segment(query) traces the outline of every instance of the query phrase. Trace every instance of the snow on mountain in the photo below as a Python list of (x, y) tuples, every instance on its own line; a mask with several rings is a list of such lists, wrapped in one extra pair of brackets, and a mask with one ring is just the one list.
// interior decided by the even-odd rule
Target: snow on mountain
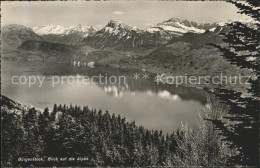
[(237, 20), (234, 21), (236, 21), (244, 23), (258, 23), (260, 22), (256, 20), (251, 17), (246, 16), (244, 15), (240, 15)]
[(46, 25), (38, 27), (34, 27), (31, 29), (35, 30), (33, 31), (40, 35), (53, 34), (64, 34), (66, 29), (67, 28), (63, 28), (65, 27), (59, 25), (55, 25), (51, 24), (52, 25)]
[(185, 33), (204, 33), (205, 31), (217, 26), (217, 24), (213, 23), (214, 24), (205, 23), (207, 24), (194, 22), (193, 21), (181, 20), (177, 18), (172, 18), (168, 20), (158, 24), (154, 26), (151, 26), (145, 30), (152, 33), (157, 32), (164, 32), (164, 33), (173, 35), (180, 36), (184, 34)]
[(112, 35), (116, 37), (117, 39), (121, 39), (123, 37), (129, 38), (132, 37), (132, 32), (138, 32), (139, 30), (137, 28), (129, 26), (120, 22), (117, 22), (112, 20), (108, 22), (108, 24), (96, 33), (95, 36), (108, 36)]
[(209, 31), (214, 32), (216, 29), (216, 27), (212, 27), (214, 28), (209, 29)]
[(80, 24), (75, 26), (64, 27), (60, 25), (56, 25), (50, 24), (52, 25), (46, 25), (39, 27), (35, 27), (31, 28), (39, 35), (42, 36), (45, 40), (45, 41), (57, 43), (67, 44), (71, 45), (75, 45), (79, 43), (85, 38), (89, 36), (94, 34), (97, 30), (91, 26), (84, 26)]
[(158, 45), (160, 38), (146, 31), (136, 28), (136, 26), (129, 26), (123, 23), (111, 20), (112, 21), (109, 21), (107, 25), (100, 30), (96, 32), (93, 36), (90, 36), (85, 39), (84, 40), (85, 43), (92, 46), (100, 48), (119, 47), (126, 47), (130, 48), (139, 46), (144, 45), (150, 46)]
[(231, 23), (234, 22), (239, 22), (249, 25), (249, 26), (253, 24), (258, 23), (257, 21), (250, 17), (246, 17), (242, 15), (240, 16), (235, 20), (229, 20), (226, 22), (218, 22), (217, 24), (220, 26), (226, 26), (226, 25)]
[(219, 26), (215, 27), (214, 27), (208, 30), (216, 33), (221, 33), (225, 32), (226, 33), (230, 31), (230, 29), (228, 25), (229, 24), (233, 22), (239, 22), (243, 23), (252, 28), (256, 28), (257, 27), (253, 24), (259, 23), (257, 21), (251, 18), (245, 17), (240, 16), (238, 19), (234, 20), (229, 20), (226, 22), (218, 22), (217, 25)]
[(76, 26), (72, 26), (68, 27), (66, 31), (65, 30), (65, 34), (70, 34), (72, 32), (76, 32), (74, 31), (79, 32), (80, 32), (84, 34), (83, 37), (86, 37), (90, 34), (96, 31), (96, 30), (95, 28), (91, 26), (86, 26), (78, 25)]
[(48, 35), (52, 34), (59, 35), (67, 35), (71, 33), (76, 31), (82, 33), (84, 33), (84, 37), (87, 37), (91, 31), (95, 31), (95, 29), (91, 26), (85, 26), (79, 25), (67, 27), (64, 27), (60, 25), (56, 25), (50, 24), (51, 25), (46, 25), (38, 27), (34, 27), (31, 29), (35, 30), (33, 31), (40, 35)]
[[(39, 27), (33, 27), (33, 30), (38, 34), (42, 36), (46, 41), (51, 42), (59, 43), (76, 45), (82, 42), (86, 43), (95, 47), (101, 48), (116, 47), (122, 47), (155, 46), (167, 43), (171, 39), (175, 37), (180, 37), (187, 33), (201, 34), (207, 31), (210, 31), (215, 33), (219, 33), (229, 31), (226, 24), (232, 21), (225, 22), (213, 23), (198, 23), (193, 21), (183, 20), (174, 17), (156, 25), (150, 25), (147, 29), (143, 30), (139, 29), (134, 26), (130, 26), (123, 23), (111, 20), (107, 25), (101, 28), (101, 25), (94, 27), (90, 26), (76, 25), (77, 26), (64, 27), (60, 25), (47, 25)], [(247, 19), (241, 18), (242, 22), (252, 22)]]
[(101, 48), (121, 47), (131, 48), (143, 46), (146, 47), (158, 46), (162, 44), (167, 44), (165, 43), (174, 37), (178, 37), (188, 33), (203, 34), (206, 30), (210, 30), (214, 31), (219, 25), (215, 23), (211, 24), (207, 23), (199, 23), (185, 20), (181, 20), (177, 18), (172, 18), (168, 20), (158, 24), (154, 26), (151, 26), (145, 30), (142, 30), (135, 27), (129, 26), (125, 24), (111, 20), (107, 25), (93, 35), (84, 39), (84, 43), (85, 43), (94, 47)]
[(104, 28), (99, 31), (102, 31), (116, 35), (118, 35), (119, 34), (123, 36), (127, 34), (127, 32), (136, 31), (141, 31), (135, 27), (132, 27), (125, 24), (124, 23), (111, 20)]
[(98, 31), (102, 29), (104, 26), (105, 25), (96, 25), (92, 27), (94, 28), (94, 29)]

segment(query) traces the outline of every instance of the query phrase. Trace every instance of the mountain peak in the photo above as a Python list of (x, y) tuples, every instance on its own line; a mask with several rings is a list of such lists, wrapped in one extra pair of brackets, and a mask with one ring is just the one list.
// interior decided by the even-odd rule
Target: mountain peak
[(80, 24), (76, 25), (75, 27), (81, 28), (84, 27)]
[(112, 28), (120, 26), (120, 25), (123, 23), (112, 20), (110, 20), (107, 25), (108, 27), (112, 27)]
[(203, 33), (207, 30), (217, 27), (219, 25), (212, 23), (213, 24), (207, 23), (199, 23), (192, 21), (184, 20), (174, 17), (161, 23), (158, 23), (157, 25), (149, 27), (147, 30), (150, 32), (165, 32), (166, 34), (170, 34), (176, 36), (181, 36), (186, 33)]
[(178, 22), (182, 20), (176, 17), (172, 17), (172, 18), (164, 22), (171, 22), (169, 21), (174, 22)]
[(111, 28), (115, 30), (125, 30), (129, 31), (133, 30), (137, 30), (137, 28), (134, 28), (121, 22), (116, 21), (112, 20), (110, 20), (107, 25), (106, 28)]

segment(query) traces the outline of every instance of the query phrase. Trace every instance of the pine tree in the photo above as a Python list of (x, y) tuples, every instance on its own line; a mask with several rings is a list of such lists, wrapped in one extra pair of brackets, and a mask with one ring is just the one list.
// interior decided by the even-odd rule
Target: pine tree
[[(47, 119), (47, 108), (43, 113), (33, 108), (28, 111), (24, 111), (25, 116), (21, 115), (23, 112), (20, 108), (18, 111), (18, 115), (12, 109), (2, 110), (6, 108), (1, 106), (2, 112), (3, 133), (2, 137), (4, 146), (2, 159), (5, 166), (14, 167), (29, 166), (31, 165), (44, 167), (59, 166), (71, 166), (94, 167), (98, 166), (129, 167), (138, 166), (145, 167), (150, 166), (154, 167), (163, 166), (175, 166), (200, 165), (201, 162), (196, 162), (198, 154), (194, 155), (197, 150), (192, 150), (201, 143), (200, 139), (192, 140), (199, 137), (192, 134), (185, 135), (183, 131), (177, 131), (175, 137), (175, 133), (164, 136), (161, 131), (148, 130), (141, 126), (137, 126), (134, 122), (127, 122), (126, 119), (115, 115), (111, 115), (107, 112), (103, 114), (100, 110), (98, 113), (95, 109), (91, 110), (87, 107), (80, 108), (74, 106), (66, 107), (66, 114), (63, 108), (55, 113), (56, 120)], [(36, 156), (59, 157), (65, 157), (76, 156), (87, 158), (85, 161), (65, 162), (18, 162), (17, 158), (21, 156), (32, 157)], [(174, 156), (177, 152), (181, 152), (181, 158), (188, 162), (184, 164), (176, 162)], [(207, 155), (207, 150), (198, 150), (203, 156)], [(177, 150), (179, 146), (182, 150)]]
[(48, 119), (49, 117), (49, 110), (47, 106), (44, 110), (43, 114), (44, 116), (44, 118)]
[(229, 115), (224, 118), (228, 120), (227, 122), (220, 120), (211, 120), (222, 132), (226, 139), (229, 143), (231, 148), (236, 148), (240, 154), (232, 157), (231, 161), (234, 165), (237, 164), (242, 165), (255, 166), (259, 164), (259, 122), (259, 84), (260, 80), (259, 75), (259, 48), (260, 50), (259, 39), (259, 0), (246, 0), (246, 2), (233, 1), (229, 1), (239, 9), (239, 13), (244, 14), (250, 17), (254, 20), (253, 26), (249, 26), (248, 24), (239, 22), (233, 22), (228, 25), (232, 30), (224, 35), (226, 39), (222, 40), (227, 44), (227, 46), (211, 44), (216, 47), (222, 52), (222, 56), (232, 64), (245, 68), (251, 69), (255, 74), (249, 81), (252, 87), (248, 91), (251, 95), (251, 97), (241, 97), (242, 93), (231, 90), (223, 89), (217, 89), (216, 94), (219, 99), (230, 106), (230, 110)]
[(8, 167), (15, 167), (13, 166), (19, 164), (17, 160), (17, 156), (20, 154), (21, 150), (24, 150), (24, 146), (22, 146), (23, 138), (23, 130), (21, 126), (20, 128), (21, 123), (19, 122), (20, 118), (8, 113), (6, 110), (1, 109), (1, 117), (2, 115), (1, 124), (1, 130), (2, 128), (1, 137), (1, 154), (2, 152), (1, 158), (2, 164), (3, 164)]

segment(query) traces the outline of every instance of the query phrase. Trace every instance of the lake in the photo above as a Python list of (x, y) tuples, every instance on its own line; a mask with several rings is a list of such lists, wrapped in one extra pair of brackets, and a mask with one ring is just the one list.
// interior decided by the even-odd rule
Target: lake
[[(2, 94), (20, 103), (27, 105), (31, 105), (40, 108), (48, 107), (52, 110), (54, 103), (61, 104), (87, 106), (98, 109), (107, 110), (111, 113), (119, 114), (128, 121), (134, 121), (138, 124), (150, 129), (161, 129), (165, 132), (171, 132), (181, 126), (181, 122), (188, 123), (192, 126), (195, 126), (198, 110), (207, 104), (205, 91), (194, 88), (182, 87), (175, 87), (172, 85), (158, 84), (151, 78), (145, 79), (140, 76), (140, 79), (133, 78), (133, 74), (137, 73), (137, 71), (100, 67), (91, 68), (89, 67), (80, 67), (69, 65), (65, 65), (53, 63), (29, 62), (2, 61), (2, 77), (1, 82)], [(71, 76), (79, 79), (96, 76), (101, 74), (107, 77), (116, 76), (124, 76), (126, 80), (122, 83), (106, 83), (98, 81), (94, 83), (71, 83), (67, 82), (59, 83), (52, 87), (53, 77), (66, 77)], [(27, 77), (32, 76), (45, 77), (41, 86), (37, 83), (29, 87), (29, 84), (12, 84), (12, 76), (24, 76)], [(18, 83), (18, 77), (14, 80)], [(144, 72), (138, 71), (141, 74)]]

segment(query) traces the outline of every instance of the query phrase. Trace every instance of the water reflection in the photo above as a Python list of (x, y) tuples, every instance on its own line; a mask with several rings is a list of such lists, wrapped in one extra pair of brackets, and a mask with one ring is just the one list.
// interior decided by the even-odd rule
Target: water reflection
[[(115, 83), (117, 84), (106, 84), (105, 79), (100, 82), (97, 80), (94, 82), (105, 91), (109, 96), (120, 97), (125, 93), (130, 93), (131, 95), (135, 95), (135, 92), (144, 92), (148, 95), (156, 95), (162, 98), (169, 100), (175, 101), (180, 100), (187, 101), (191, 100), (200, 102), (201, 104), (205, 105), (207, 101), (206, 100), (205, 92), (201, 90), (194, 88), (180, 86), (178, 87), (173, 86), (164, 84), (158, 84), (153, 80), (155, 75), (150, 74), (150, 79), (134, 79), (132, 75), (138, 71), (134, 70), (127, 69), (129, 70), (118, 69), (99, 67), (92, 68), (84, 67), (77, 67), (71, 66), (66, 68), (66, 70), (57, 74), (64, 75), (64, 71), (68, 75), (76, 75), (80, 74), (81, 75), (91, 77), (100, 75), (108, 77), (114, 76), (118, 78), (123, 75), (126, 79), (126, 83), (120, 82)], [(141, 73), (141, 71), (138, 72)]]
[[(37, 107), (43, 108), (47, 106), (52, 109), (53, 103), (87, 105), (109, 111), (125, 117), (129, 121), (135, 120), (137, 124), (142, 125), (151, 129), (161, 129), (169, 132), (179, 127), (181, 121), (194, 125), (198, 109), (206, 105), (206, 99), (205, 92), (194, 88), (180, 87), (175, 87), (163, 84), (158, 84), (154, 82), (152, 76), (149, 80), (141, 79), (136, 80), (132, 77), (136, 70), (127, 70), (99, 67), (92, 68), (84, 67), (77, 67), (59, 64), (36, 62), (2, 62), (2, 94), (7, 96), (24, 104), (31, 104)], [(86, 76), (90, 77), (99, 75), (100, 74), (107, 77), (114, 76), (125, 76), (126, 82), (111, 84), (95, 81), (98, 84), (79, 85), (66, 83), (57, 85), (55, 88), (51, 87), (51, 77), (55, 75), (62, 76), (67, 76), (71, 75), (80, 78)], [(35, 86), (30, 87), (23, 85), (11, 85), (11, 77), (14, 75), (36, 75), (47, 76), (41, 88)]]

